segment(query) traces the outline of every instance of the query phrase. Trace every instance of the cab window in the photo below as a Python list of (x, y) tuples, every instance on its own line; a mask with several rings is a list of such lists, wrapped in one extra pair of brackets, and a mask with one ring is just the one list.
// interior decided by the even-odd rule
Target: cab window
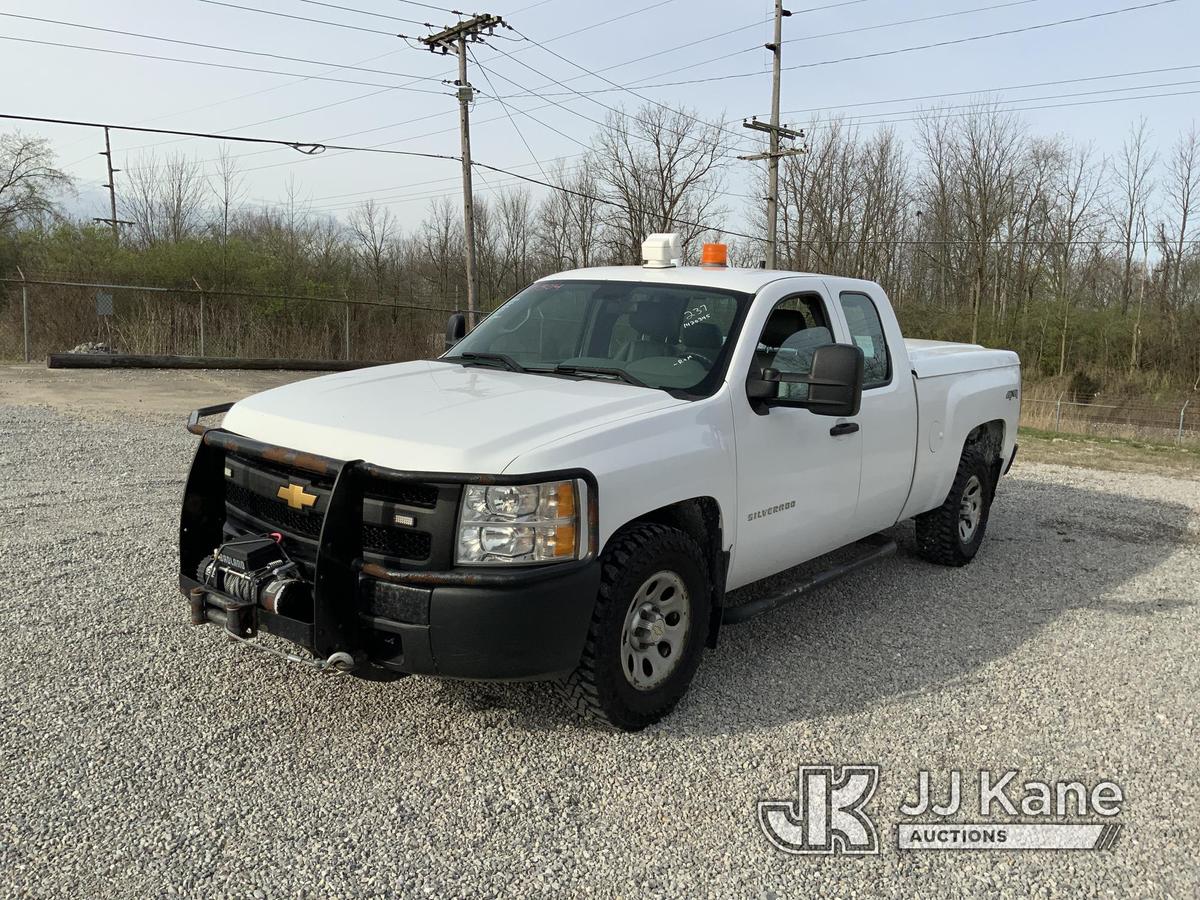
[(840, 301), (847, 323), (852, 342), (862, 350), (864, 355), (864, 390), (889, 384), (891, 379), (891, 359), (879, 313), (873, 302), (865, 293), (845, 292), (840, 295)]
[[(813, 354), (817, 347), (832, 344), (834, 340), (827, 313), (820, 297), (814, 294), (805, 294), (783, 300), (773, 309), (761, 333), (754, 357), (754, 364), (757, 369), (774, 368), (781, 372), (806, 375), (811, 374)], [(808, 398), (809, 384), (780, 383), (778, 399), (800, 401)]]

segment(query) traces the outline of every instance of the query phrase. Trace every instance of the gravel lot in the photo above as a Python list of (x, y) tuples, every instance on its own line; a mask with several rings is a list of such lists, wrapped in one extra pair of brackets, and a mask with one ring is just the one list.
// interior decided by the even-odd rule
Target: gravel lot
[[(0, 677), (0, 895), (12, 896), (550, 895), (1075, 895), (1197, 896), (1199, 869), (1197, 587), (1200, 582), (1200, 480), (1026, 463), (1003, 486), (983, 554), (964, 571), (933, 568), (910, 554), (911, 529), (899, 528), (900, 556), (725, 634), (674, 717), (642, 735), (600, 733), (571, 720), (544, 686), (448, 683), (416, 678), (380, 685), (321, 675), (226, 642), (215, 628), (193, 629), (175, 585), (177, 507), (194, 439), (152, 397), (190, 394), (177, 375), (90, 373), (89, 395), (140, 401), (81, 404), (21, 387), (23, 375), (0, 369), (0, 610), (9, 645)], [(961, 769), (968, 783), (980, 767), (1020, 769), (1023, 777), (1117, 781), (1125, 789), (1124, 830), (1113, 852), (901, 853), (894, 846), (899, 804), (911, 793), (918, 769)], [(868, 859), (784, 856), (770, 847), (754, 823), (755, 800), (794, 796), (797, 763), (880, 763), (883, 781), (871, 805), (884, 838), (882, 855)], [(191, 392), (197, 405), (237, 381), (229, 376)]]

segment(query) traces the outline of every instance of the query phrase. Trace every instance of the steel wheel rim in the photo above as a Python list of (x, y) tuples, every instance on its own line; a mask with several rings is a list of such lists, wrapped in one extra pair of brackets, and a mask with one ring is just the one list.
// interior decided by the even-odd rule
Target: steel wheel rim
[(982, 519), (983, 503), (983, 486), (978, 476), (972, 475), (964, 488), (960, 503), (958, 528), (960, 539), (963, 543), (970, 543), (976, 532)]
[(627, 682), (638, 691), (649, 691), (661, 686), (676, 670), (682, 662), (690, 630), (690, 605), (688, 591), (681, 576), (667, 569), (655, 573), (646, 579), (633, 595), (622, 629), (620, 648), (620, 663)]

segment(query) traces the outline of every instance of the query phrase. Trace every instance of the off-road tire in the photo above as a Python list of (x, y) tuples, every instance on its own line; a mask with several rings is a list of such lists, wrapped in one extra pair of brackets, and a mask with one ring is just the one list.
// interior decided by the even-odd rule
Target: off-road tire
[[(620, 532), (612, 538), (601, 559), (602, 578), (582, 658), (576, 669), (556, 683), (565, 702), (586, 720), (604, 727), (630, 731), (640, 730), (668, 715), (685, 693), (701, 659), (709, 628), (711, 597), (707, 565), (700, 547), (687, 533), (661, 524), (639, 523)], [(638, 690), (629, 683), (622, 668), (621, 635), (633, 596), (648, 578), (661, 569), (680, 575), (687, 589), (691, 618), (682, 659), (663, 684), (650, 690)]]
[[(974, 447), (967, 447), (961, 456), (955, 478), (948, 495), (942, 505), (915, 518), (915, 536), (918, 553), (927, 560), (945, 566), (960, 567), (969, 563), (976, 555), (985, 535), (994, 488), (992, 470), (980, 450)], [(981, 487), (982, 510), (980, 518), (969, 540), (964, 540), (959, 531), (960, 511), (964, 494), (974, 477)]]

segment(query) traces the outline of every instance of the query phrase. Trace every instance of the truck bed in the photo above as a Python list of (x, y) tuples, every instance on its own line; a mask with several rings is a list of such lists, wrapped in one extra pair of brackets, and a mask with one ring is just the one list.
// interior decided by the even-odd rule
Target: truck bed
[(1019, 358), (1014, 352), (986, 348), (978, 344), (912, 339), (904, 339), (912, 370), (918, 379), (1020, 365)]

